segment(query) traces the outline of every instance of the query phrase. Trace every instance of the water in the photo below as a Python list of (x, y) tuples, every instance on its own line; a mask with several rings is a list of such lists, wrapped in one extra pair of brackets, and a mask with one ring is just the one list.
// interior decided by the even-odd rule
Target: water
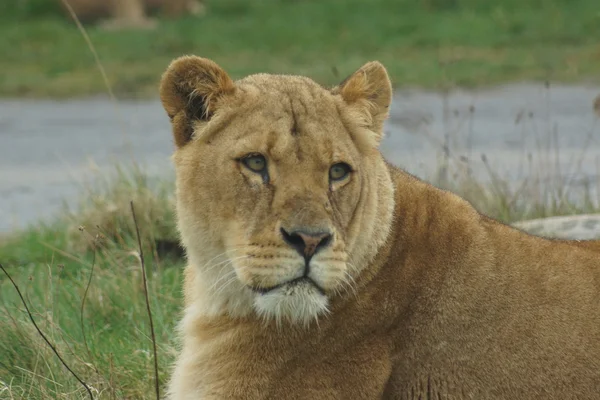
[[(600, 91), (600, 87), (568, 86), (554, 86), (549, 89), (536, 84), (514, 84), (487, 90), (453, 92), (445, 95), (434, 92), (400, 90), (395, 94), (390, 118), (386, 124), (386, 136), (382, 144), (382, 152), (392, 162), (425, 179), (433, 177), (444, 154), (453, 162), (463, 163), (467, 160), (476, 177), (483, 180), (490, 179), (481, 157), (485, 153), (489, 164), (502, 178), (516, 184), (534, 172), (549, 183), (568, 180), (570, 176), (596, 178), (600, 157), (599, 133), (592, 103)], [(59, 210), (64, 200), (72, 204), (81, 196), (81, 187), (97, 170), (111, 172), (113, 164), (137, 161), (153, 177), (172, 177), (173, 169), (169, 158), (173, 149), (169, 122), (158, 100), (136, 101), (119, 101), (118, 106), (105, 97), (81, 100), (58, 101), (24, 100), (0, 100), (0, 230), (5, 232), (51, 217)], [(577, 194), (576, 184), (572, 190)]]

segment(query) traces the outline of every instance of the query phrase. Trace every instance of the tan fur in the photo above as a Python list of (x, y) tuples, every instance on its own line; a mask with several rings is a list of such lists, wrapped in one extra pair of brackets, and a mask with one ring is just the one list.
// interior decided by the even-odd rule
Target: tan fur
[[(304, 77), (257, 74), (235, 82), (217, 65), (204, 58), (184, 57), (173, 62), (162, 78), (161, 99), (172, 122), (176, 151), (173, 158), (176, 168), (178, 224), (189, 261), (185, 276), (185, 311), (180, 327), (183, 345), (169, 385), (170, 399), (592, 399), (600, 394), (600, 260), (597, 242), (556, 241), (531, 236), (479, 214), (469, 203), (449, 192), (439, 190), (386, 163), (377, 148), (391, 100), (391, 85), (383, 66), (375, 62), (366, 64), (338, 87), (329, 90)], [(310, 283), (289, 287), (284, 284), (304, 273), (304, 258), (285, 241), (281, 228), (333, 232), (333, 240), (310, 260), (309, 276), (323, 288), (322, 294)], [(254, 152), (266, 156), (269, 179), (246, 168), (239, 159)], [(355, 170), (343, 181), (328, 182), (329, 166), (344, 161)], [(283, 285), (265, 295), (251, 290)]]
[[(147, 16), (148, 11), (157, 10), (161, 10), (163, 14), (173, 17), (188, 14), (201, 14), (205, 12), (205, 7), (202, 1), (196, 0), (68, 0), (68, 3), (79, 19), (83, 21), (91, 21), (104, 20), (101, 24), (102, 27), (108, 29), (114, 29), (130, 27), (151, 28), (155, 26), (155, 21)], [(63, 6), (64, 6), (63, 0), (59, 0)]]

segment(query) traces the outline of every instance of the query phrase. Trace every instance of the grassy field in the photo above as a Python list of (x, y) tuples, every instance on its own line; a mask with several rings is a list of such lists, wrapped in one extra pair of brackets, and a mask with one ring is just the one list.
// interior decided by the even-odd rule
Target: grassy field
[[(326, 85), (335, 83), (368, 60), (379, 59), (387, 66), (396, 85), (433, 87), (488, 85), (511, 80), (578, 81), (597, 78), (600, 59), (600, 7), (595, 0), (385, 0), (260, 0), (208, 0), (208, 14), (203, 17), (187, 17), (176, 20), (162, 20), (158, 29), (151, 31), (104, 32), (89, 25), (89, 33), (116, 93), (121, 96), (155, 96), (160, 75), (172, 58), (192, 52), (220, 62), (234, 77), (257, 72), (301, 73), (311, 75)], [(106, 89), (92, 55), (73, 22), (61, 13), (58, 0), (16, 0), (0, 4), (0, 96), (67, 96), (105, 93)]]

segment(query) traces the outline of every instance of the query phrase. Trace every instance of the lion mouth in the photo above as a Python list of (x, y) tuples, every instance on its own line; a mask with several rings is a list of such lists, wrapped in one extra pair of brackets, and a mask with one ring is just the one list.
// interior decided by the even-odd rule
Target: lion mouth
[(266, 294), (275, 290), (282, 288), (292, 288), (303, 284), (312, 286), (317, 289), (320, 294), (324, 296), (326, 295), (324, 289), (319, 286), (314, 280), (307, 276), (303, 276), (289, 281), (284, 282), (280, 284), (268, 287), (251, 287), (251, 291), (252, 290), (262, 295)]

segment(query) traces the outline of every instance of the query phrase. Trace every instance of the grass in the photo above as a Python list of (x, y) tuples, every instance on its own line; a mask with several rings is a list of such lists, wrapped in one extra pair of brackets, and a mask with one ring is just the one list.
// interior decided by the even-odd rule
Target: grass
[[(175, 326), (180, 307), (183, 259), (180, 254), (158, 244), (176, 240), (170, 194), (171, 182), (152, 183), (135, 165), (126, 169), (117, 168), (112, 176), (87, 191), (78, 212), (66, 208), (52, 223), (33, 227), (0, 240), (0, 261), (19, 284), (38, 324), (73, 370), (89, 385), (97, 398), (117, 399), (152, 398), (154, 389), (151, 378), (154, 372), (152, 351), (137, 242), (129, 201), (134, 200), (148, 274), (149, 295), (158, 347), (160, 380), (165, 383), (175, 351)], [(87, 398), (87, 393), (60, 363), (32, 326), (14, 289), (4, 275), (0, 278), (0, 399), (74, 399)]]
[[(106, 257), (98, 257), (89, 289), (85, 298), (87, 283), (91, 273), (91, 260), (87, 257), (78, 262), (59, 263), (61, 257), (57, 255), (53, 261), (22, 266), (13, 265), (8, 269), (21, 288), (37, 322), (70, 366), (92, 389), (98, 398), (116, 399), (153, 398), (153, 378), (154, 371), (151, 341), (138, 259), (132, 255), (127, 263), (114, 264)], [(34, 330), (8, 280), (3, 278), (0, 282), (2, 297), (0, 315), (0, 399), (79, 399), (88, 396), (80, 384), (70, 375)], [(149, 292), (159, 353), (159, 369), (161, 381), (165, 382), (169, 364), (174, 356), (174, 323), (179, 311), (181, 274), (180, 268), (174, 266), (150, 275)], [(85, 297), (84, 309), (81, 313), (82, 302)]]
[[(489, 85), (506, 81), (524, 80), (578, 81), (598, 78), (597, 70), (600, 54), (597, 44), (600, 39), (600, 7), (595, 0), (501, 0), (493, 2), (485, 0), (300, 0), (208, 0), (208, 14), (202, 18), (186, 17), (175, 20), (162, 20), (156, 31), (104, 32), (90, 25), (89, 32), (117, 96), (155, 96), (160, 75), (173, 58), (190, 52), (211, 58), (222, 64), (235, 78), (258, 72), (301, 73), (310, 75), (326, 85), (336, 83), (367, 60), (379, 59), (387, 66), (396, 86), (444, 87)], [(0, 4), (0, 71), (0, 96), (62, 97), (106, 93), (105, 85), (97, 71), (93, 57), (73, 22), (62, 13), (57, 1), (39, 0), (21, 0)]]

